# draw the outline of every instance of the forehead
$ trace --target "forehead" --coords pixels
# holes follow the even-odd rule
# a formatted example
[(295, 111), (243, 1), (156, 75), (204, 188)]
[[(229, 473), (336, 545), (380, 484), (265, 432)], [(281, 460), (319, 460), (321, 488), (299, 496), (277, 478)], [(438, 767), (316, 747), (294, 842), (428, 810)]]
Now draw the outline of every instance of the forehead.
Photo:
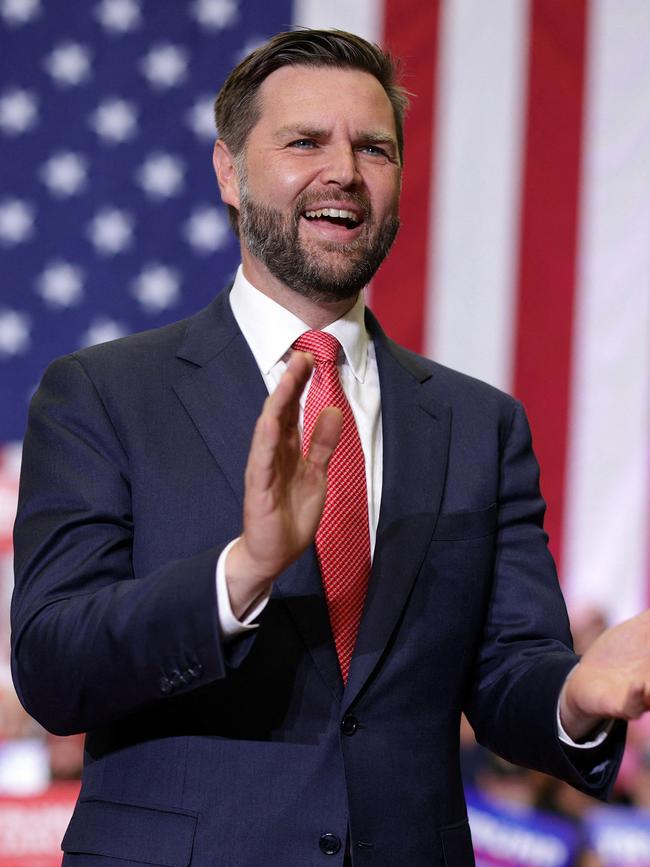
[(350, 126), (356, 126), (359, 130), (370, 129), (382, 130), (394, 137), (396, 133), (394, 112), (388, 96), (379, 81), (372, 74), (356, 69), (343, 69), (328, 67), (286, 66), (274, 71), (264, 81), (259, 89), (260, 115), (257, 125), (272, 132), (274, 128), (307, 125), (323, 126), (334, 125), (343, 120)]

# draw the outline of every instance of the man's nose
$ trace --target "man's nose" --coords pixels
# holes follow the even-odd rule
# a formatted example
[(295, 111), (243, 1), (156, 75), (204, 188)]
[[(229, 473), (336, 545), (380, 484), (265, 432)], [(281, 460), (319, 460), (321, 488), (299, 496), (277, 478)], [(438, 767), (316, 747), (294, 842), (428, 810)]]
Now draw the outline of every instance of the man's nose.
[(360, 185), (362, 180), (358, 162), (358, 154), (350, 144), (340, 144), (327, 149), (327, 158), (321, 170), (321, 181), (325, 184), (335, 184), (347, 188)]

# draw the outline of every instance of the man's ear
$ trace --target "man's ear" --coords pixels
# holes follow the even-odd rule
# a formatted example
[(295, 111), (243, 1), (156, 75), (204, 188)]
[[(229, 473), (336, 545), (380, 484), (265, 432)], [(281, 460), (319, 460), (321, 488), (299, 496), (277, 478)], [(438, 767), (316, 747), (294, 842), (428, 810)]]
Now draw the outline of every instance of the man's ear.
[(222, 201), (226, 204), (234, 207), (239, 211), (240, 201), (240, 196), (238, 176), (235, 164), (235, 160), (228, 147), (222, 139), (218, 139), (215, 144), (213, 154), (213, 164), (219, 187)]

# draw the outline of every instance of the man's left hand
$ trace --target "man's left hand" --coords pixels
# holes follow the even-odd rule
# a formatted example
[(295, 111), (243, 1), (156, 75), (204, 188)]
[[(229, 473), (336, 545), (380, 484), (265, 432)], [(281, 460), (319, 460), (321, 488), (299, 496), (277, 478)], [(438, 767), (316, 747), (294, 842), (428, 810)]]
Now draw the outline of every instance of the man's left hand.
[(566, 733), (576, 742), (583, 740), (608, 719), (616, 718), (628, 720), (637, 718), (650, 708), (650, 609), (635, 617), (605, 631), (589, 648), (567, 679), (560, 698), (560, 718)]

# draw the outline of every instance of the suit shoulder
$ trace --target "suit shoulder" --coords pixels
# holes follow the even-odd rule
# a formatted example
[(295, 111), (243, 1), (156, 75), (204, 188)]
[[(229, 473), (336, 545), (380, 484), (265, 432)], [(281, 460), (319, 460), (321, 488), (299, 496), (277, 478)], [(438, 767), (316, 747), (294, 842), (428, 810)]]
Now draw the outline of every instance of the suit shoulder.
[(80, 362), (82, 366), (91, 368), (100, 367), (105, 364), (113, 364), (125, 361), (131, 363), (143, 357), (147, 358), (156, 357), (174, 352), (181, 342), (186, 332), (189, 323), (193, 316), (164, 326), (135, 333), (119, 338), (78, 350), (69, 356)]
[(388, 342), (390, 351), (400, 363), (436, 392), (438, 398), (451, 405), (467, 401), (473, 402), (486, 408), (491, 406), (502, 411), (508, 411), (519, 405), (519, 401), (504, 391), (478, 378), (446, 366), (429, 358), (411, 351), (389, 339)]
[(175, 361), (191, 333), (214, 334), (223, 318), (223, 311), (227, 303), (227, 293), (223, 291), (209, 305), (191, 316), (164, 326), (131, 334), (124, 337), (80, 349), (53, 362), (47, 370), (55, 370), (73, 363), (79, 365), (95, 381), (115, 381), (127, 376), (130, 382), (135, 379), (145, 383), (151, 376), (160, 379)]

